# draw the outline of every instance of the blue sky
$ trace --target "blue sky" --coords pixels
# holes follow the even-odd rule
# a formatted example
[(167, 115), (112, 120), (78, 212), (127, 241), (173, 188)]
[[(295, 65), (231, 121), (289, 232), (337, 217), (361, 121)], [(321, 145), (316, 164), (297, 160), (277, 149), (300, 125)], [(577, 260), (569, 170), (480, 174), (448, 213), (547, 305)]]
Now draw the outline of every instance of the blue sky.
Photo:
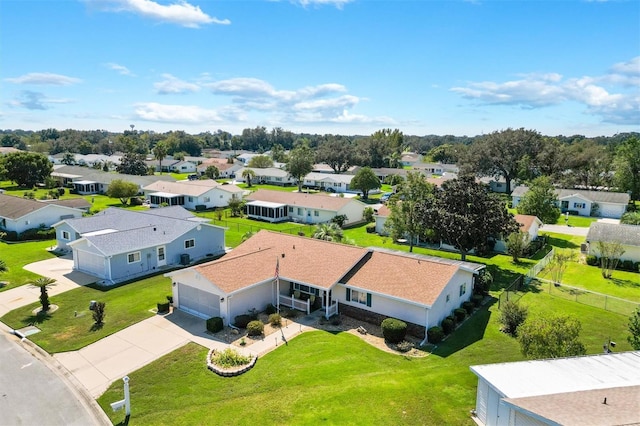
[(0, 128), (38, 130), (45, 128), (124, 131), (133, 124), (137, 130), (202, 132), (220, 129), (236, 133), (259, 125), (309, 133), (368, 134), (382, 128), (397, 128), (410, 135), (447, 134), (471, 136), (511, 127), (533, 129), (547, 135), (612, 135), (619, 132), (640, 131), (640, 1), (533, 0), (419, 1), (361, 0), (1, 0), (0, 5)]

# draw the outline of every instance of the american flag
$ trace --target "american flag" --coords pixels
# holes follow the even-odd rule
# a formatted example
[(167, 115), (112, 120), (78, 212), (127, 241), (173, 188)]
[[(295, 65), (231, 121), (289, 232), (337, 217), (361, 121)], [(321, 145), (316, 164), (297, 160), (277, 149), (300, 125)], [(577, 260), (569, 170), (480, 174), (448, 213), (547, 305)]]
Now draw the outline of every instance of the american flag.
[(279, 278), (279, 258), (277, 258), (277, 261), (275, 270), (275, 274), (274, 276), (276, 280)]

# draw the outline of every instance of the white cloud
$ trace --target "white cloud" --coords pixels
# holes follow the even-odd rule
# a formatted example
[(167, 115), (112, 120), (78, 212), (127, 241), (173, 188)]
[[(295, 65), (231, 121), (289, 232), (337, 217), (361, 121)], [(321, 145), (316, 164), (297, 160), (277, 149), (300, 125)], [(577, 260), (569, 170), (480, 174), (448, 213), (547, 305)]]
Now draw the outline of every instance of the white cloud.
[(155, 103), (139, 103), (135, 105), (135, 115), (140, 119), (157, 122), (190, 123), (222, 122), (223, 118), (219, 112), (215, 110), (205, 109), (199, 106), (179, 105), (171, 105)]
[(13, 78), (6, 78), (5, 81), (18, 84), (50, 85), (65, 86), (76, 84), (81, 82), (80, 79), (52, 73), (29, 73), (27, 74)]
[(202, 25), (211, 24), (216, 24), (227, 25), (231, 23), (228, 19), (220, 19), (210, 16), (202, 11), (199, 6), (195, 6), (183, 0), (177, 0), (174, 4), (163, 5), (150, 0), (84, 0), (91, 5), (94, 5), (103, 10), (121, 12), (121, 11), (134, 13), (147, 18), (191, 28), (198, 28)]
[(115, 71), (122, 75), (126, 75), (133, 76), (133, 75), (130, 70), (126, 67), (115, 63), (109, 63), (105, 64), (105, 66), (110, 69)]
[(16, 98), (8, 102), (8, 105), (15, 108), (22, 108), (30, 110), (49, 110), (51, 104), (65, 104), (73, 102), (68, 99), (63, 99), (49, 98), (45, 95), (43, 93), (30, 91), (22, 91)]
[(354, 0), (291, 0), (292, 2), (300, 5), (304, 7), (311, 6), (318, 6), (329, 5), (334, 6), (339, 9), (341, 9), (347, 4), (352, 2)]
[(560, 104), (571, 101), (583, 104), (589, 114), (600, 116), (605, 121), (618, 124), (636, 124), (640, 122), (640, 90), (640, 56), (626, 62), (615, 64), (609, 73), (601, 76), (587, 76), (565, 79), (560, 74), (534, 74), (526, 75), (521, 79), (499, 83), (487, 81), (483, 82), (470, 82), (464, 87), (452, 87), (451, 91), (459, 94), (464, 98), (491, 105), (512, 105), (524, 108), (536, 108)]
[(197, 84), (187, 82), (177, 78), (170, 74), (163, 74), (164, 80), (153, 84), (159, 94), (178, 94), (191, 93), (196, 92), (200, 90), (200, 86)]

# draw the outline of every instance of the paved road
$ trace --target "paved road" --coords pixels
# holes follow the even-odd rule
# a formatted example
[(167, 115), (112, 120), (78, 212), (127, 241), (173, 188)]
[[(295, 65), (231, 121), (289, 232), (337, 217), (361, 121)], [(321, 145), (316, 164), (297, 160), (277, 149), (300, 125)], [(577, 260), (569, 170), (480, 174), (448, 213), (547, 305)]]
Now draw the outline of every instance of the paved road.
[(0, 328), (0, 425), (76, 425), (80, 426), (105, 424), (102, 418), (96, 419), (93, 412), (76, 392), (64, 379), (25, 349), (17, 338)]
[(557, 233), (569, 235), (580, 236), (586, 236), (590, 228), (582, 227), (571, 227), (564, 225), (549, 225), (545, 224), (539, 229), (542, 231)]

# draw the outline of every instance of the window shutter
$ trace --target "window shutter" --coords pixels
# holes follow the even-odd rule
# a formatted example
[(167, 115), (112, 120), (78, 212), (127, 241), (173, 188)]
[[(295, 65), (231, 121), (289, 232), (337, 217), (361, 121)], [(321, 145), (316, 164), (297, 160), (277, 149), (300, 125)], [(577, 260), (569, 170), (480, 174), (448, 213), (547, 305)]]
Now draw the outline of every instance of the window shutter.
[(367, 306), (370, 307), (371, 307), (372, 296), (371, 293), (367, 293)]
[(346, 288), (346, 301), (350, 301), (351, 299), (351, 290), (350, 288)]

